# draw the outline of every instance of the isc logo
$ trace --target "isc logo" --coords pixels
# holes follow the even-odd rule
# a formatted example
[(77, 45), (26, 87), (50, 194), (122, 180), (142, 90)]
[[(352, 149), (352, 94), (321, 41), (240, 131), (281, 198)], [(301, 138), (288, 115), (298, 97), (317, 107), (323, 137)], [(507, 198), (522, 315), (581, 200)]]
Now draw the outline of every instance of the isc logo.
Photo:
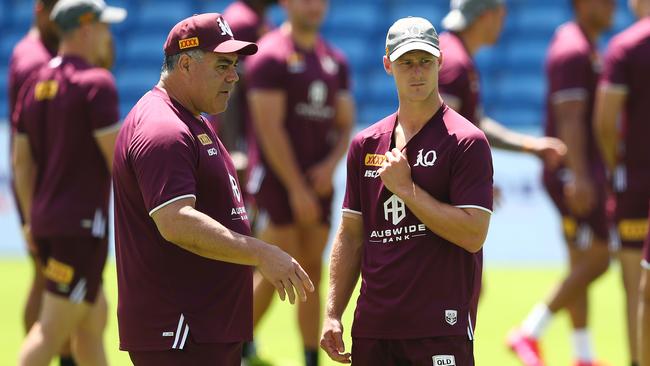
[(179, 40), (179, 48), (182, 49), (190, 48), (199, 46), (199, 41), (197, 37), (193, 37), (191, 38)]
[(385, 159), (385, 155), (375, 154), (366, 154), (365, 159), (365, 166), (382, 166), (383, 163)]

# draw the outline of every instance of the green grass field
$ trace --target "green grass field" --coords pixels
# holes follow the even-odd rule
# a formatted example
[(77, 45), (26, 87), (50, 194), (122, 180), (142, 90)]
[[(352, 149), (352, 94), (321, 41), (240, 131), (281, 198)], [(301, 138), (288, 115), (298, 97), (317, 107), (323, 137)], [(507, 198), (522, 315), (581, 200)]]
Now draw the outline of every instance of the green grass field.
[[(475, 346), (477, 366), (514, 366), (519, 365), (504, 347), (504, 338), (509, 329), (523, 318), (531, 307), (548, 293), (563, 273), (559, 269), (496, 268), (487, 270), (483, 295), (479, 311)], [(598, 357), (613, 366), (628, 365), (624, 320), (623, 297), (618, 266), (612, 266), (609, 272), (593, 286), (590, 295), (592, 305), (590, 319)], [(30, 268), (27, 260), (0, 260), (0, 293), (2, 297), (0, 304), (0, 365), (11, 365), (16, 363), (16, 354), (22, 340), (21, 314)], [(302, 361), (301, 348), (292, 308), (289, 304), (276, 301), (256, 332), (259, 354), (279, 366), (300, 366)], [(569, 319), (563, 312), (553, 322), (542, 341), (548, 366), (572, 365)], [(111, 365), (130, 365), (127, 354), (118, 350), (117, 324), (115, 315), (116, 293), (115, 266), (112, 261), (107, 267), (105, 278), (107, 293), (109, 297), (111, 315), (106, 337), (106, 347)], [(352, 311), (352, 307), (346, 312), (345, 325), (349, 331)], [(322, 354), (322, 365), (335, 365)], [(345, 346), (350, 347), (349, 333)], [(325, 285), (322, 290), (325, 295)]]

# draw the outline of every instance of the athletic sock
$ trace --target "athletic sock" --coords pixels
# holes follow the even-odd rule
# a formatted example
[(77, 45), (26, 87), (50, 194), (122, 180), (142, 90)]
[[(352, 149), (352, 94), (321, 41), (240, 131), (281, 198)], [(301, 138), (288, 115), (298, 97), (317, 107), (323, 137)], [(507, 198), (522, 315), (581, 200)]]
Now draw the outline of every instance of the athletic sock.
[(248, 342), (244, 342), (242, 348), (242, 357), (245, 359), (252, 357), (256, 355), (256, 347), (254, 339), (253, 341)]
[(76, 366), (76, 364), (72, 356), (60, 356), (59, 361), (59, 365), (62, 366)]
[(525, 320), (522, 325), (522, 329), (525, 334), (535, 339), (540, 338), (542, 334), (548, 325), (553, 315), (549, 309), (547, 305), (542, 303), (535, 306), (529, 314)]
[(575, 329), (572, 336), (573, 340), (574, 352), (577, 360), (585, 362), (592, 362), (594, 359), (594, 353), (590, 333), (585, 327), (581, 329)]
[(318, 349), (306, 348), (304, 349), (305, 361), (305, 365), (308, 366), (318, 366)]

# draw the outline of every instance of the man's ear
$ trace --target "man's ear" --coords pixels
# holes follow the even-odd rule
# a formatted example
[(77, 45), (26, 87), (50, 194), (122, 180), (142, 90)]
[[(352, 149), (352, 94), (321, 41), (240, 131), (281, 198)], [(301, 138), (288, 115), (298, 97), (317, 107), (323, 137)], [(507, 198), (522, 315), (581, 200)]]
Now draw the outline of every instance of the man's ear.
[(386, 72), (388, 75), (392, 75), (392, 64), (389, 59), (388, 56), (383, 56), (383, 62), (384, 68)]

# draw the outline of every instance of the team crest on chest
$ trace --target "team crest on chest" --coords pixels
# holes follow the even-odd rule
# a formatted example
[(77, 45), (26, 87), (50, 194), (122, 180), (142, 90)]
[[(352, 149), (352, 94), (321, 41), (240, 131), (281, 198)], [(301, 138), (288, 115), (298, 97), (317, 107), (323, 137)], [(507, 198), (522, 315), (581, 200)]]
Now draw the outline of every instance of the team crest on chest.
[(453, 326), (454, 325), (457, 323), (457, 311), (455, 310), (445, 310), (445, 320), (448, 324)]
[(435, 150), (430, 150), (424, 153), (424, 149), (420, 149), (422, 150), (419, 150), (415, 166), (416, 167), (420, 166), (425, 167), (430, 167), (434, 165), (437, 159), (437, 154)]

